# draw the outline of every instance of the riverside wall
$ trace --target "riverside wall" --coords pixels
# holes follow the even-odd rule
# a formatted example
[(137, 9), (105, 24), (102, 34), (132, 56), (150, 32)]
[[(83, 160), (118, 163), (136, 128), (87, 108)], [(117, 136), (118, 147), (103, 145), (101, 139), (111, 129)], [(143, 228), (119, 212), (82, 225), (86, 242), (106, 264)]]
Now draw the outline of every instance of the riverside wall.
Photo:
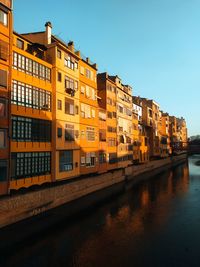
[(121, 183), (137, 183), (152, 176), (162, 172), (169, 168), (171, 168), (186, 161), (187, 157), (186, 153), (181, 155), (159, 160), (151, 161), (141, 165), (133, 165), (125, 168), (112, 171), (103, 174), (91, 176), (86, 178), (82, 178), (70, 181), (65, 184), (58, 184), (45, 188), (40, 189), (36, 191), (32, 191), (21, 194), (10, 195), (0, 199), (0, 228), (10, 225), (28, 218), (35, 217), (36, 215), (45, 213), (68, 203), (72, 203), (85, 197), (90, 196), (90, 203), (92, 204), (98, 201), (98, 192), (104, 190), (111, 189), (108, 194), (112, 195), (112, 189)]

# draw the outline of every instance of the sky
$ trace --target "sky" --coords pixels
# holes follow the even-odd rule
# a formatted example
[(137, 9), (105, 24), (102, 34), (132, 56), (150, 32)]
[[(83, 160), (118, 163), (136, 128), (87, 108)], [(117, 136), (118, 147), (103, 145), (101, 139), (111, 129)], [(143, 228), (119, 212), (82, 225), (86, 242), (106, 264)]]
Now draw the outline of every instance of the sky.
[(107, 72), (111, 75), (118, 75), (124, 84), (129, 84), (133, 89), (133, 94), (152, 99), (159, 103), (161, 110), (177, 117), (185, 117), (187, 124), (189, 136), (200, 134), (200, 23), (199, 11), (200, 7), (200, 0), (91, 0), (36, 0), (32, 1), (22, 0), (14, 0), (14, 30), (19, 33), (43, 31), (46, 22), (50, 20), (53, 26), (52, 33), (66, 41), (72, 40), (75, 44), (75, 48), (97, 63), (99, 72)]

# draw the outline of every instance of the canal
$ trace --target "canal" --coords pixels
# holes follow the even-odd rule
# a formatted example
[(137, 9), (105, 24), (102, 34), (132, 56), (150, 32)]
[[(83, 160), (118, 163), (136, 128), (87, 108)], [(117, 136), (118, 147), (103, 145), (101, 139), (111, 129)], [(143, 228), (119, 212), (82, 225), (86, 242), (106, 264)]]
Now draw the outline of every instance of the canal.
[(8, 251), (0, 254), (0, 266), (5, 267), (41, 267), (45, 266), (52, 267), (64, 267), (69, 266), (76, 267), (139, 266), (200, 266), (200, 255), (199, 251), (200, 239), (200, 167), (196, 164), (200, 159), (200, 155), (194, 155), (189, 158), (188, 163), (179, 166), (160, 175), (155, 176), (151, 180), (143, 182), (133, 187), (129, 186), (125, 188), (123, 193), (114, 197), (92, 210), (85, 211), (85, 213), (71, 221), (66, 220), (47, 233), (38, 235)]

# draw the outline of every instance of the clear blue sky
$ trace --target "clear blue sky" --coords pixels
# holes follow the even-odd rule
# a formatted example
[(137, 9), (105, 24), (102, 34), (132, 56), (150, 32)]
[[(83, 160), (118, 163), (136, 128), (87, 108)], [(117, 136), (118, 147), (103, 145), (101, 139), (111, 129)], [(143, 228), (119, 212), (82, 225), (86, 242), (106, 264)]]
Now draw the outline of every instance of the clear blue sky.
[(99, 72), (107, 71), (111, 75), (117, 74), (122, 78), (123, 82), (133, 87), (133, 94), (153, 99), (159, 103), (162, 110), (167, 111), (172, 115), (185, 117), (188, 127), (189, 135), (200, 134), (200, 14), (200, 0), (92, 0), (36, 0), (32, 1), (22, 0), (14, 0), (14, 29), (19, 33), (44, 30), (45, 21), (51, 21), (53, 25), (53, 33), (65, 40), (73, 40), (76, 47), (98, 64)]

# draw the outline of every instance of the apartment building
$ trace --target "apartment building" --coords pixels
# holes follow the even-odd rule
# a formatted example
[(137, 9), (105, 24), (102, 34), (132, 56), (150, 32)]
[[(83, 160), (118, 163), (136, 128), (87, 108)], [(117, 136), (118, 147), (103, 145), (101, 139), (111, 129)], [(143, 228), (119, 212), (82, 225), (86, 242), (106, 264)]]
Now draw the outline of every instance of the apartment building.
[(169, 125), (169, 114), (164, 112), (160, 111), (160, 121), (158, 125), (159, 125), (159, 129), (160, 143), (160, 155), (162, 158), (166, 157), (170, 154), (171, 154), (170, 140)]
[[(106, 160), (108, 164), (107, 165), (107, 169), (109, 170), (116, 169), (118, 166), (117, 151), (117, 104), (116, 106), (117, 98), (117, 91), (115, 82), (111, 78), (108, 74), (109, 73), (99, 73), (97, 76), (98, 93), (99, 115), (101, 114), (101, 118), (100, 120), (106, 120), (107, 127), (106, 130), (106, 136), (105, 138), (104, 133), (102, 133), (102, 137), (100, 137), (100, 142), (106, 138), (107, 145), (107, 153)], [(101, 113), (101, 110), (105, 110), (106, 114), (106, 116)], [(102, 118), (103, 115), (103, 119)]]
[(99, 134), (99, 167), (98, 172), (101, 173), (106, 172), (108, 169), (107, 154), (108, 156), (108, 145), (106, 137), (107, 127), (107, 118), (106, 109), (101, 108), (100, 107), (98, 111), (99, 117), (98, 115), (99, 122), (98, 120)]
[(174, 116), (169, 116), (169, 121), (170, 125), (169, 129), (170, 137), (170, 144), (172, 151), (172, 153), (177, 150), (179, 150), (179, 144), (177, 134), (177, 118)]
[(153, 100), (150, 100), (146, 98), (140, 98), (143, 108), (143, 115), (142, 113), (143, 124), (145, 125), (145, 129), (149, 142), (149, 154), (150, 158), (153, 158), (160, 157), (160, 139), (159, 135), (158, 126), (160, 119), (159, 117), (160, 115), (159, 105)]
[(51, 81), (52, 65), (46, 62), (46, 50), (44, 46), (31, 42), (19, 34), (13, 32), (13, 39), (12, 56), (13, 60), (12, 65), (11, 107), (11, 144), (10, 142), (11, 160), (10, 189), (18, 189), (22, 187), (27, 187), (34, 185), (52, 181), (52, 171), (51, 167), (52, 155), (52, 97), (52, 85)]
[(99, 162), (99, 124), (98, 126), (99, 118), (98, 106), (97, 95), (97, 65), (91, 62), (89, 58), (84, 58), (82, 57), (79, 64), (79, 68), (80, 74), (79, 73), (80, 89), (80, 174), (83, 175), (98, 172)]
[(133, 124), (132, 117), (132, 88), (128, 85), (123, 85), (121, 79), (117, 76), (110, 76), (110, 79), (115, 83), (117, 96), (116, 100), (117, 118), (117, 149), (118, 167), (121, 168), (128, 166), (128, 165), (133, 163), (133, 144), (132, 139), (133, 141), (132, 122)]
[(184, 118), (182, 116), (181, 118), (177, 118), (177, 140), (180, 144), (180, 149), (186, 149), (187, 147), (187, 141), (188, 137), (187, 136), (187, 131), (186, 122)]
[(140, 140), (139, 123), (139, 112), (141, 112), (140, 108), (137, 104), (133, 103), (133, 107), (132, 112), (133, 110), (132, 119), (132, 124), (133, 130), (132, 128), (133, 134), (133, 162), (135, 163), (139, 163), (140, 159)]
[(10, 154), (9, 137), (10, 133), (9, 126), (10, 109), (9, 100), (10, 96), (11, 74), (11, 66), (12, 58), (11, 60), (12, 40), (12, 9), (11, 11), (12, 5), (12, 0), (0, 0), (0, 195), (8, 193), (9, 181), (9, 162)]
[(50, 64), (52, 64), (52, 77), (53, 99), (52, 98), (53, 106), (52, 110), (53, 128), (52, 130), (53, 136), (52, 144), (53, 148), (52, 167), (54, 180), (61, 180), (75, 177), (80, 175), (80, 118), (79, 114), (80, 110), (80, 104), (79, 100), (80, 96), (79, 87), (79, 70), (80, 52), (75, 50), (73, 42), (66, 43), (56, 36), (52, 34), (52, 26), (50, 22), (45, 23), (45, 30), (46, 31), (22, 34), (31, 41), (45, 46), (47, 50), (47, 59)]
[[(148, 138), (146, 132), (146, 128), (144, 124), (143, 123), (143, 106), (140, 97), (134, 96), (132, 97), (133, 105), (133, 112), (135, 115), (136, 116), (137, 115), (138, 127), (138, 133), (139, 143), (133, 144), (133, 150), (135, 145), (138, 151), (139, 148), (139, 163), (144, 163), (148, 161), (149, 161), (149, 149)], [(134, 150), (133, 152), (133, 158), (134, 156)], [(136, 119), (136, 117), (135, 117), (135, 121)], [(134, 139), (134, 136), (133, 137)], [(138, 152), (137, 153), (138, 155)]]

